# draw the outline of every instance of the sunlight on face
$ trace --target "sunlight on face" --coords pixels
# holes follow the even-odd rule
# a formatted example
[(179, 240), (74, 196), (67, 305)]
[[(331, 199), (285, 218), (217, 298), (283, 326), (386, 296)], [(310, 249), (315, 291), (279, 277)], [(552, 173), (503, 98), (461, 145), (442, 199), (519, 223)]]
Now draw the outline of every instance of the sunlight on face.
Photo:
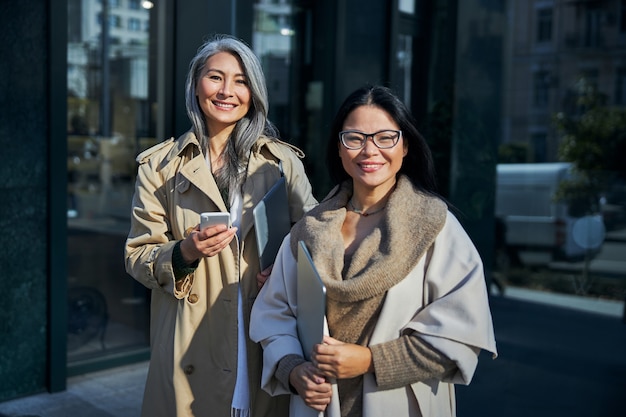
[[(402, 165), (403, 159), (407, 152), (402, 136), (394, 147), (380, 150), (369, 136), (363, 148), (355, 150), (348, 149), (339, 142), (339, 152), (344, 170), (353, 178), (355, 190), (360, 187), (368, 189), (375, 189), (385, 192), (391, 189), (396, 181), (396, 176)], [(355, 130), (368, 134), (388, 129), (395, 130), (400, 130), (398, 125), (392, 117), (380, 107), (368, 105), (364, 105), (353, 110), (344, 121), (343, 130)]]
[(241, 63), (235, 55), (227, 52), (219, 52), (208, 59), (196, 87), (196, 94), (200, 108), (204, 113), (210, 136), (215, 135), (224, 130), (232, 131), (236, 123), (247, 114), (250, 106), (251, 94)]

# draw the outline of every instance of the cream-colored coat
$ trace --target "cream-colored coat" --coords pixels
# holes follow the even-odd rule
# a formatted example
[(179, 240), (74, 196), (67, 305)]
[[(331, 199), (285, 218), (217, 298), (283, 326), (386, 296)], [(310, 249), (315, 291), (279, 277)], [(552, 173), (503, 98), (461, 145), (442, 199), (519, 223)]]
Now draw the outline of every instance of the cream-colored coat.
[[(456, 415), (454, 384), (469, 384), (476, 368), (480, 350), (484, 349), (496, 356), (496, 347), (481, 259), (469, 238), (454, 216), (449, 212), (445, 224), (427, 255), (422, 258), (408, 276), (389, 290), (369, 344), (373, 345), (395, 339), (408, 332), (414, 332), (457, 364), (458, 369), (452, 379), (444, 381), (433, 380), (417, 382), (402, 388), (380, 391), (372, 374), (364, 375), (363, 417), (393, 416), (398, 417), (452, 417)], [(260, 341), (264, 348), (263, 388), (273, 395), (291, 393), (273, 376), (279, 361), (287, 354), (303, 355), (296, 331), (297, 303), (297, 264), (290, 248), (290, 235), (283, 243), (276, 260), (272, 275), (260, 293), (254, 306), (251, 319), (251, 338)], [(299, 396), (293, 394), (290, 415), (299, 417), (318, 416), (316, 412), (306, 406)], [(334, 385), (333, 397), (325, 415), (329, 417), (340, 417), (337, 392)]]
[[(131, 217), (131, 228), (125, 248), (126, 269), (129, 274), (152, 291), (151, 310), (151, 357), (142, 410), (143, 417), (203, 416), (229, 416), (237, 368), (237, 328), (238, 290), (241, 285), (246, 335), (249, 327), (249, 314), (257, 292), (256, 276), (259, 270), (252, 211), (265, 193), (280, 177), (278, 161), (282, 161), (288, 189), (291, 221), (295, 222), (316, 203), (311, 193), (311, 187), (298, 154), (289, 146), (261, 137), (253, 147), (242, 192), (243, 204), (240, 232), (241, 240), (236, 238), (218, 256), (202, 259), (194, 273), (176, 284), (171, 262), (173, 245), (184, 237), (185, 230), (198, 224), (200, 211), (228, 211), (194, 135), (188, 132), (176, 140), (170, 139), (144, 152), (137, 158), (139, 166)], [(273, 399), (260, 390), (261, 348), (247, 338), (248, 362), (252, 416), (280, 416), (289, 398)]]

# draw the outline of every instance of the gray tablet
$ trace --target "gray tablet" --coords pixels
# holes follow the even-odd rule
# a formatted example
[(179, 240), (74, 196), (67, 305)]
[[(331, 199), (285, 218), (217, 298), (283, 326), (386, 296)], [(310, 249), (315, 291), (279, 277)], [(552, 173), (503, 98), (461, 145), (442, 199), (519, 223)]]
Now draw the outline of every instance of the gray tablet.
[(260, 268), (261, 272), (274, 263), (279, 248), (284, 238), (290, 231), (291, 225), (285, 177), (283, 176), (274, 184), (259, 203), (254, 207), (253, 212), (254, 221), (257, 245), (259, 256)]
[(303, 241), (298, 241), (298, 247), (297, 270), (297, 327), (299, 339), (303, 349), (305, 359), (311, 360), (311, 355), (314, 345), (321, 343), (324, 335), (324, 323), (326, 304), (326, 288), (322, 281), (305, 244)]

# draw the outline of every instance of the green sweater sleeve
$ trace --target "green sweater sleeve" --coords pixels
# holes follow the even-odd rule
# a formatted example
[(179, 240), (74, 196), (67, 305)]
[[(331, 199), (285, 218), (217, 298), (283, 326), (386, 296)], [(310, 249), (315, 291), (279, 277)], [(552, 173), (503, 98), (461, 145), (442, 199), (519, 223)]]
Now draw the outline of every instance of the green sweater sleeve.
[(172, 266), (174, 273), (175, 278), (177, 281), (194, 272), (200, 262), (197, 260), (191, 264), (187, 264), (184, 259), (181, 252), (180, 246), (182, 241), (178, 241), (175, 245), (172, 252)]

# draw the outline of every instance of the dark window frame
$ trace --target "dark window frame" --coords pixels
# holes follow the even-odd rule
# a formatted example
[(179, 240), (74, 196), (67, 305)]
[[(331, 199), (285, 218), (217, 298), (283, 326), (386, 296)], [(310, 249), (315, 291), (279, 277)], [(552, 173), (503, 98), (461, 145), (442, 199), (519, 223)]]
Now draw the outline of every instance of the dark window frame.
[(537, 21), (536, 32), (536, 39), (538, 43), (547, 43), (552, 41), (553, 21), (553, 9), (549, 7), (544, 8), (540, 8), (536, 10)]
[(532, 99), (533, 107), (542, 109), (548, 107), (549, 103), (549, 91), (550, 85), (549, 80), (550, 76), (550, 72), (545, 70), (540, 70), (533, 73), (533, 95)]

